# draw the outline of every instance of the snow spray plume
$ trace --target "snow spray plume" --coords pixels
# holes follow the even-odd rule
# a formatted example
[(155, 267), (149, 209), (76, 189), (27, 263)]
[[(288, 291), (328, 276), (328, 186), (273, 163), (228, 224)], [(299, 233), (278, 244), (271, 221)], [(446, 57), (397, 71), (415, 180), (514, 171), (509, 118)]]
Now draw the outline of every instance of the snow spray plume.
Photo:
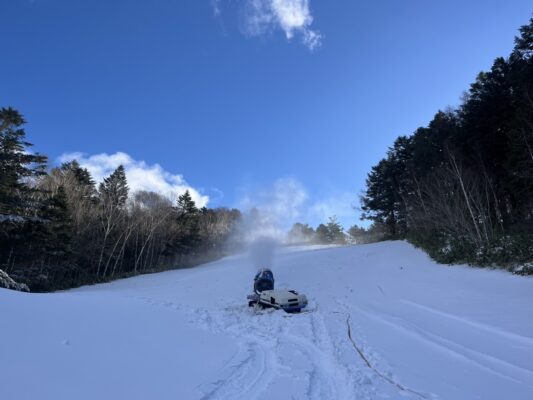
[(241, 220), (231, 241), (234, 244), (238, 244), (250, 254), (250, 262), (253, 268), (272, 268), (276, 247), (286, 240), (286, 233), (289, 227), (301, 214), (300, 210), (308, 197), (306, 190), (297, 180), (287, 178), (277, 180), (270, 186), (257, 191), (246, 191), (241, 199), (239, 207), (243, 212)]
[(243, 213), (236, 230), (234, 234), (230, 239), (230, 246), (234, 248), (239, 248), (247, 253), (249, 258), (251, 267), (255, 269), (264, 268), (272, 268), (273, 261), (276, 248), (284, 239), (285, 233), (277, 227), (274, 219), (254, 208), (249, 211)]
[(292, 224), (297, 221), (302, 214), (302, 210), (308, 198), (307, 192), (301, 183), (294, 179), (290, 178), (277, 179), (272, 185), (259, 190), (245, 191), (239, 205), (240, 210), (245, 210), (240, 229), (244, 236), (245, 241), (249, 243), (254, 241), (259, 238), (270, 237), (280, 242), (286, 240), (286, 233)]
[(272, 238), (266, 237), (262, 237), (257, 239), (249, 245), (249, 255), (252, 266), (257, 269), (261, 268), (265, 268), (272, 269), (272, 265), (277, 244), (277, 242)]

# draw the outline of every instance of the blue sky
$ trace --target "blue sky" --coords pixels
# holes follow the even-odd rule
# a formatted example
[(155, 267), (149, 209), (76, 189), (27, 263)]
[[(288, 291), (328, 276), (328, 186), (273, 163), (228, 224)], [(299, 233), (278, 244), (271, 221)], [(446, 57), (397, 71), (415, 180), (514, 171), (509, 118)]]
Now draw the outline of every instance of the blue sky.
[(352, 210), (370, 167), (382, 157), (395, 138), (428, 123), (437, 110), (456, 105), (479, 71), (489, 69), (495, 57), (509, 55), (518, 27), (528, 22), (533, 8), (530, 1), (387, 0), (379, 1), (339, 0), (141, 0), (0, 0), (2, 48), (0, 106), (14, 106), (26, 116), (28, 139), (55, 164), (73, 152), (98, 174), (105, 174), (118, 162), (125, 162), (131, 171), (133, 186), (164, 191), (194, 187), (198, 201), (214, 206), (264, 206), (280, 214), (284, 224), (299, 219), (315, 225), (335, 213), (346, 227), (358, 222), (358, 213)]

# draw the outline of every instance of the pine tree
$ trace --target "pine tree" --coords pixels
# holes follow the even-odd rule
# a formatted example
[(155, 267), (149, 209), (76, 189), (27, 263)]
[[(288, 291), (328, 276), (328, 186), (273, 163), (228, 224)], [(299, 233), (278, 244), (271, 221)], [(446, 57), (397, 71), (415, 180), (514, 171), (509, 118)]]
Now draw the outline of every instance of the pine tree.
[(509, 179), (516, 203), (515, 207), (517, 211), (514, 216), (518, 221), (531, 220), (531, 210), (533, 206), (533, 75), (533, 18), (531, 18), (528, 25), (521, 27), (519, 36), (515, 38), (515, 47), (509, 59), (510, 70), (509, 77), (515, 110), (510, 127), (510, 149), (506, 159), (506, 167), (510, 170)]
[(330, 244), (331, 242), (331, 238), (329, 234), (329, 231), (326, 225), (322, 224), (320, 224), (316, 229), (316, 238), (318, 243), (326, 244)]
[(531, 60), (533, 57), (533, 17), (529, 19), (529, 24), (522, 26), (519, 30), (521, 35), (515, 38), (515, 46), (513, 52), (511, 56), (511, 62), (515, 59), (527, 60)]
[(19, 112), (11, 108), (0, 108), (0, 214), (9, 215), (25, 215), (32, 214), (31, 205), (28, 200), (30, 194), (32, 190), (23, 180), (30, 178), (34, 178), (45, 174), (46, 164), (47, 158), (37, 153), (33, 154), (27, 150), (33, 145), (25, 140), (25, 131), (21, 127), (25, 121)]
[(329, 221), (326, 226), (328, 233), (328, 238), (330, 243), (345, 244), (346, 240), (343, 229), (339, 222), (337, 220), (336, 216), (329, 217)]
[(15, 110), (11, 108), (0, 108), (0, 268), (14, 268), (18, 264), (31, 262), (33, 244), (31, 240), (32, 230), (38, 226), (38, 214), (41, 201), (42, 193), (28, 182), (45, 174), (46, 162), (46, 157), (37, 154), (33, 154), (28, 150), (32, 145), (25, 140), (25, 132), (22, 126), (25, 122), (22, 116)]
[(390, 159), (382, 159), (376, 166), (372, 167), (371, 171), (368, 175), (366, 182), (366, 192), (361, 198), (363, 214), (363, 218), (371, 220), (375, 222), (386, 224), (389, 228), (389, 234), (395, 237), (397, 230), (397, 214), (396, 201), (399, 195), (398, 189), (394, 183), (394, 166)]
[(68, 207), (65, 190), (63, 186), (59, 186), (57, 192), (48, 199), (43, 209), (42, 215), (47, 231), (46, 249), (49, 254), (64, 260), (72, 253), (71, 244), (73, 232), (72, 231), (72, 223)]
[(120, 208), (124, 206), (127, 200), (129, 190), (124, 167), (120, 164), (114, 172), (101, 183), (99, 190), (101, 198), (104, 202), (112, 207)]
[(76, 182), (75, 190), (80, 192), (82, 198), (93, 198), (96, 194), (96, 189), (95, 182), (92, 178), (89, 172), (86, 168), (81, 167), (77, 160), (73, 160), (67, 163), (63, 163), (60, 167), (61, 172), (72, 175)]
[(188, 189), (186, 192), (178, 197), (177, 206), (178, 212), (182, 214), (190, 215), (194, 215), (198, 213), (198, 210), (195, 203), (192, 198)]
[(178, 225), (179, 232), (179, 236), (177, 240), (178, 247), (180, 247), (184, 253), (187, 253), (193, 251), (200, 241), (200, 232), (199, 223), (200, 213), (188, 190), (186, 192), (178, 197), (177, 206), (177, 217), (176, 221)]
[(287, 236), (290, 243), (301, 243), (310, 242), (314, 239), (315, 233), (314, 229), (307, 224), (297, 222), (293, 226), (289, 232)]
[(522, 27), (515, 41), (515, 47), (509, 58), (497, 57), (489, 71), (479, 73), (457, 110), (437, 113), (428, 126), (417, 129), (412, 136), (398, 138), (382, 160), (373, 168), (368, 176), (366, 190), (362, 199), (363, 218), (373, 221), (379, 238), (384, 227), (388, 231), (384, 238), (405, 237), (429, 250), (436, 259), (447, 262), (497, 263), (496, 256), (501, 257), (504, 264), (511, 258), (529, 261), (531, 254), (523, 250), (531, 246), (533, 227), (533, 77), (533, 17), (527, 25)]
[(347, 232), (352, 242), (358, 244), (363, 244), (368, 242), (369, 238), (369, 232), (365, 229), (355, 224), (349, 228)]

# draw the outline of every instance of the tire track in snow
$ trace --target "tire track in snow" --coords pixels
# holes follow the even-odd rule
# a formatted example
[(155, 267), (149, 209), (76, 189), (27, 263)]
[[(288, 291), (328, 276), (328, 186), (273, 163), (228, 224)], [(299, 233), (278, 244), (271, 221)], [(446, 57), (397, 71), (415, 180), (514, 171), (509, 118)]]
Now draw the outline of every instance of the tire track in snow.
[(444, 318), (465, 324), (492, 334), (498, 335), (506, 339), (516, 341), (528, 346), (533, 346), (533, 338), (506, 331), (500, 328), (477, 322), (441, 311), (439, 310), (404, 299), (399, 299), (402, 303), (410, 306)]
[(309, 339), (301, 335), (284, 331), (280, 339), (284, 343), (288, 343), (292, 348), (296, 349), (307, 357), (311, 370), (308, 374), (308, 381), (306, 395), (306, 399), (327, 399), (348, 398), (339, 395), (338, 390), (339, 384), (342, 388), (344, 382), (338, 383), (334, 372), (338, 370), (338, 366), (332, 360), (330, 354), (322, 347), (327, 343), (331, 346), (331, 342), (318, 325), (322, 320), (318, 311), (304, 315), (298, 315), (303, 316), (302, 320), (306, 322), (310, 330), (311, 334)]
[(236, 365), (231, 365), (229, 375), (222, 376), (221, 378), (211, 384), (213, 388), (202, 396), (200, 400), (207, 400), (230, 399), (241, 400), (254, 399), (263, 392), (266, 387), (260, 388), (265, 385), (261, 381), (261, 379), (269, 369), (269, 358), (266, 350), (253, 341), (246, 344), (246, 357), (238, 356), (234, 358), (238, 360)]
[(214, 388), (205, 393), (201, 400), (236, 399), (256, 399), (264, 393), (274, 376), (277, 369), (277, 360), (274, 359), (272, 350), (276, 347), (276, 341), (265, 338), (259, 341), (257, 336), (249, 334), (250, 326), (243, 325), (232, 306), (223, 310), (219, 310), (223, 317), (215, 315), (206, 309), (198, 309), (193, 312), (194, 315), (200, 315), (200, 324), (193, 319), (191, 323), (201, 328), (221, 333), (235, 338), (240, 343), (246, 343), (246, 350), (247, 356), (240, 360), (237, 365), (232, 368), (229, 375), (222, 373), (222, 377), (206, 386), (214, 385)]
[(421, 393), (411, 389), (403, 385), (389, 377), (381, 372), (375, 367), (371, 363), (352, 337), (352, 333), (350, 321), (350, 315), (348, 312), (346, 321), (347, 327), (347, 331), (348, 337), (352, 345), (366, 365), (380, 377), (392, 385), (395, 386), (402, 391), (410, 393), (415, 395), (423, 399), (428, 399), (428, 397)]
[(313, 326), (315, 345), (323, 356), (323, 360), (321, 360), (321, 365), (326, 365), (327, 369), (332, 371), (331, 380), (333, 383), (335, 398), (356, 398), (355, 388), (356, 384), (346, 367), (342, 365), (336, 357), (335, 352), (336, 348), (332, 341), (332, 337), (321, 312), (311, 314), (311, 322)]
[[(386, 316), (382, 312), (379, 317), (375, 311), (371, 313), (361, 309), (359, 310), (370, 318), (385, 324), (410, 336), (413, 336), (422, 341), (447, 353), (494, 375), (511, 381), (515, 383), (524, 383), (533, 379), (533, 371), (518, 366), (496, 357), (473, 350), (451, 340), (444, 338), (403, 319), (398, 317)], [(503, 372), (498, 368), (509, 370), (513, 370), (515, 374), (522, 376), (522, 378), (518, 379)]]
[[(272, 370), (275, 363), (266, 346), (267, 341), (258, 341), (255, 337), (240, 333), (237, 328), (239, 324), (231, 321), (237, 319), (234, 312), (227, 313), (235, 307), (227, 307), (223, 310), (218, 310), (227, 317), (221, 318), (213, 315), (207, 308), (192, 308), (172, 301), (158, 300), (146, 296), (138, 297), (138, 299), (153, 306), (164, 307), (184, 313), (188, 318), (188, 323), (199, 329), (218, 332), (238, 339), (241, 348), (236, 352), (227, 365), (229, 371), (222, 371), (220, 378), (215, 381), (201, 385), (197, 388), (202, 394), (200, 400), (216, 400), (220, 399), (251, 400), (256, 399), (267, 387), (273, 375)], [(242, 332), (247, 332), (246, 328), (242, 327)], [(244, 341), (246, 346), (241, 345)]]
[[(233, 306), (218, 311), (216, 315), (205, 309), (194, 313), (199, 317), (201, 327), (231, 335), (239, 341), (247, 340), (256, 349), (269, 348), (265, 351), (274, 358), (261, 369), (255, 369), (254, 356), (246, 358), (229, 376), (221, 378), (214, 383), (216, 387), (208, 392), (204, 400), (249, 398), (256, 399), (265, 395), (270, 384), (277, 379), (291, 375), (297, 379), (304, 375), (306, 379), (305, 399), (313, 400), (365, 398), (354, 391), (355, 385), (348, 372), (335, 358), (333, 345), (322, 315), (318, 310), (308, 313), (291, 315), (291, 318), (284, 318), (283, 312), (270, 310), (257, 313), (250, 312), (245, 306)], [(307, 360), (304, 365), (297, 365), (295, 358), (299, 354)]]
[(336, 302), (339, 308), (343, 309), (343, 313), (346, 317), (345, 321), (346, 325), (346, 331), (348, 339), (352, 347), (367, 367), (383, 380), (392, 386), (404, 393), (404, 395), (413, 395), (420, 399), (434, 399), (437, 397), (432, 394), (425, 394), (415, 390), (411, 389), (380, 370), (369, 358), (361, 346), (358, 345), (354, 338), (351, 322), (351, 314), (347, 305), (336, 299)]
[(346, 355), (346, 338), (338, 335), (332, 336), (332, 332), (343, 332), (343, 326), (333, 319), (327, 325), (323, 314), (317, 307), (314, 312), (303, 314), (296, 314), (290, 317), (298, 319), (305, 323), (304, 332), (294, 332), (294, 325), (287, 325), (287, 329), (283, 333), (281, 340), (285, 343), (289, 343), (291, 347), (298, 349), (306, 354), (312, 368), (309, 374), (309, 380), (304, 399), (370, 399), (368, 384), (372, 381), (359, 370), (353, 370), (353, 365), (345, 365), (337, 355)]
[[(334, 399), (338, 398), (335, 387), (335, 383), (329, 370), (323, 362), (323, 358), (317, 351), (315, 345), (308, 340), (290, 334), (286, 334), (281, 340), (282, 348), (290, 348), (292, 353), (298, 353), (304, 356), (307, 362), (307, 369), (303, 369), (306, 376), (305, 398), (311, 400), (330, 399)], [(294, 370), (294, 366), (289, 362), (283, 363), (285, 369)], [(297, 372), (301, 375), (301, 371)]]
[[(301, 373), (300, 369), (295, 366), (291, 357), (298, 353), (304, 357), (307, 362), (303, 369), (307, 379), (306, 399), (335, 399), (339, 398), (336, 389), (337, 385), (331, 372), (335, 366), (327, 362), (327, 358), (319, 348), (317, 344), (328, 340), (316, 328), (315, 313), (297, 315), (303, 317), (300, 321), (308, 324), (307, 333), (311, 332), (310, 339), (306, 339), (299, 335), (290, 332), (290, 328), (295, 324), (300, 325), (293, 318), (290, 323), (284, 318), (280, 311), (269, 312), (249, 315), (253, 318), (241, 318), (232, 328), (232, 332), (249, 331), (255, 334), (246, 336), (259, 343), (275, 339), (276, 345), (272, 350), (276, 357), (276, 364), (277, 368), (273, 373), (271, 380), (284, 376), (283, 371), (288, 371)], [(261, 391), (257, 391), (257, 397), (261, 396)], [(237, 311), (243, 313), (242, 308)]]
[[(303, 376), (306, 382), (306, 388), (302, 388), (304, 398), (309, 400), (342, 399), (369, 399), (368, 387), (358, 389), (357, 377), (335, 357), (336, 348), (322, 314), (317, 308), (307, 313), (285, 315), (282, 311), (265, 310), (256, 314), (244, 305), (231, 305), (213, 310), (205, 308), (194, 308), (168, 301), (160, 301), (144, 296), (142, 300), (152, 305), (171, 308), (187, 315), (189, 323), (197, 328), (217, 332), (235, 338), (241, 347), (220, 373), (217, 379), (199, 387), (202, 400), (239, 399), (255, 399), (266, 398), (269, 392), (268, 387), (277, 380), (289, 377), (298, 380)], [(306, 360), (303, 366), (297, 364), (296, 360), (298, 354)]]

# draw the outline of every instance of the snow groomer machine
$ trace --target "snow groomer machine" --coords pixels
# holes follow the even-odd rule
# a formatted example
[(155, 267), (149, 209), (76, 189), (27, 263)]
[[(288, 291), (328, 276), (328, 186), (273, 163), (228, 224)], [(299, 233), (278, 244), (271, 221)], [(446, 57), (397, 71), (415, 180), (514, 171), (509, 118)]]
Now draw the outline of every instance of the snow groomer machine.
[(254, 278), (254, 283), (253, 287), (254, 293), (248, 296), (248, 305), (257, 309), (270, 308), (281, 309), (289, 313), (298, 313), (307, 306), (308, 302), (306, 296), (297, 292), (294, 290), (280, 289), (276, 290), (274, 288), (274, 277), (272, 271), (267, 268), (260, 268)]

